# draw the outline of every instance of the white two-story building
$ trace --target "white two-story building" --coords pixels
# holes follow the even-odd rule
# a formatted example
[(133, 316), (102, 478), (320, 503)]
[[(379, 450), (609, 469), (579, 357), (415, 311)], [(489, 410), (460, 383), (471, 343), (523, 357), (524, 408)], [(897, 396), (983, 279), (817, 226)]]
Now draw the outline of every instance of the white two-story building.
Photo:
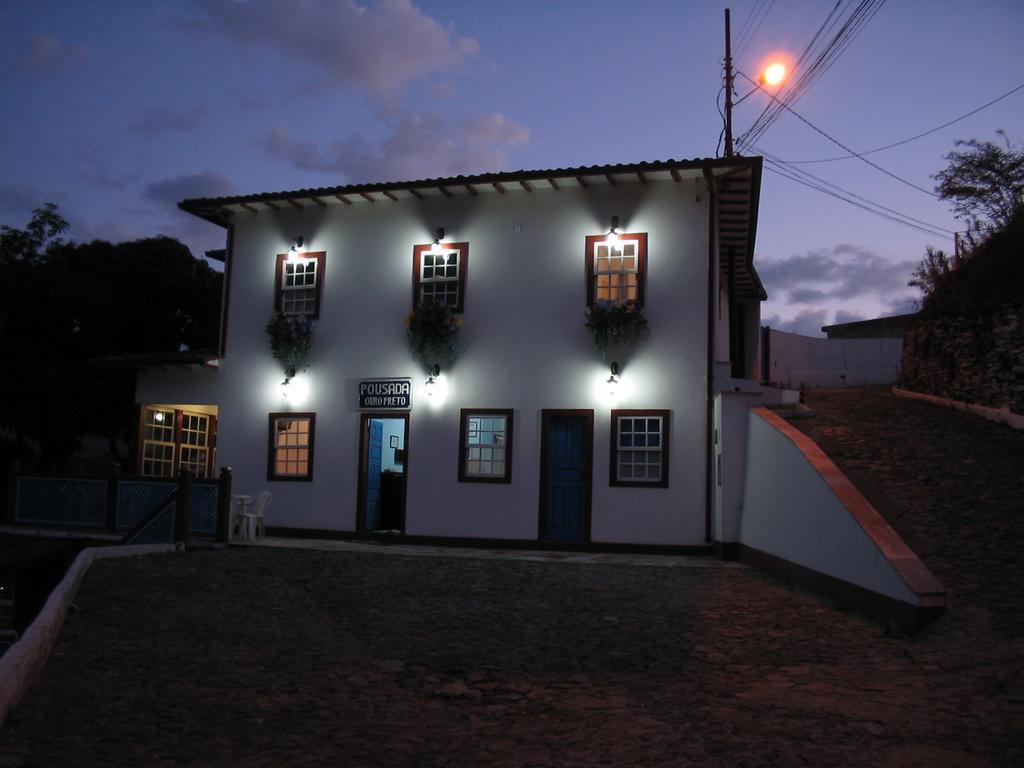
[[(411, 537), (690, 546), (712, 543), (715, 438), (712, 411), (715, 392), (754, 375), (763, 289), (752, 264), (761, 174), (761, 159), (737, 157), (502, 173), (186, 200), (179, 207), (227, 230), (220, 352), (199, 364), (150, 368), (139, 373), (140, 436), (137, 471), (168, 476), (184, 466), (202, 475), (230, 465), (237, 493), (273, 492), (265, 523), (271, 531), (313, 536), (390, 530)], [(441, 359), (436, 370), (410, 354), (405, 318), (424, 300), (446, 301), (460, 322), (455, 363)], [(603, 360), (586, 323), (588, 307), (636, 306), (649, 323), (647, 340), (611, 346)], [(276, 312), (314, 320), (309, 356), (288, 384), (265, 327)]]

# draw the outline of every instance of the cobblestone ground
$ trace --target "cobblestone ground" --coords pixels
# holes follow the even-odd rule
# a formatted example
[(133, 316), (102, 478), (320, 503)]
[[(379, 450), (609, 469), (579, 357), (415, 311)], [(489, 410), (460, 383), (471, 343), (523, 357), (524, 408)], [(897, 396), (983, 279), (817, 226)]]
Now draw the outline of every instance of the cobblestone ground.
[[(95, 562), (49, 662), (36, 685), (0, 732), (0, 766), (678, 766), (975, 766), (1024, 764), (1019, 561), (1019, 527), (1007, 519), (1020, 511), (1019, 501), (985, 496), (994, 479), (986, 471), (962, 472), (976, 487), (946, 512), (935, 512), (921, 497), (948, 495), (941, 467), (916, 480), (899, 469), (905, 451), (935, 451), (935, 439), (893, 447), (898, 412), (916, 413), (921, 404), (885, 401), (892, 413), (875, 428), (852, 421), (844, 434), (840, 406), (829, 400), (811, 426), (843, 445), (842, 461), (878, 461), (889, 469), (865, 472), (884, 490), (888, 481), (906, 489), (898, 522), (911, 545), (918, 519), (925, 525), (920, 542), (935, 542), (925, 559), (950, 590), (949, 613), (916, 639), (887, 636), (881, 628), (745, 567), (703, 560), (684, 566), (564, 563), (246, 548)], [(963, 431), (982, 431), (987, 452), (974, 457), (979, 471), (989, 450), (1020, 450), (1019, 436), (994, 445), (973, 420)], [(919, 415), (920, 425), (958, 423), (961, 414), (941, 411)], [(995, 588), (975, 558), (983, 558), (1013, 584)], [(945, 520), (970, 508), (970, 536)], [(951, 530), (970, 539), (960, 549), (941, 540)], [(943, 439), (965, 447), (960, 428), (950, 426)], [(879, 439), (854, 450), (862, 428)], [(873, 409), (856, 417), (873, 424)]]

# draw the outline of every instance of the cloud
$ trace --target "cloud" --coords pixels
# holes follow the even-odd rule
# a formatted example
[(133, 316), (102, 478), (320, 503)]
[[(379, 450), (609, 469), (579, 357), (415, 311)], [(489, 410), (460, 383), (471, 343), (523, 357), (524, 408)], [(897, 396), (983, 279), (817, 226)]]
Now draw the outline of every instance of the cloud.
[(854, 322), (866, 319), (863, 314), (840, 309), (836, 311), (832, 324), (837, 324)]
[(296, 138), (283, 126), (272, 130), (263, 140), (264, 149), (274, 158), (288, 162), (296, 168), (340, 174), (354, 182), (418, 179), (503, 170), (507, 164), (505, 149), (525, 144), (530, 138), (529, 128), (498, 113), (475, 117), (458, 123), (450, 123), (435, 116), (411, 116), (397, 122), (390, 135), (376, 144), (357, 134), (322, 147), (313, 142)]
[(822, 326), (830, 324), (828, 320), (829, 309), (803, 309), (792, 320), (783, 320), (777, 313), (763, 318), (761, 324), (777, 330), (808, 336), (820, 337), (824, 335), (821, 330)]
[(146, 109), (140, 119), (131, 126), (131, 130), (139, 135), (147, 137), (155, 137), (169, 133), (189, 131), (199, 126), (206, 115), (207, 109), (206, 104), (200, 104), (192, 107), (175, 110), (164, 108)]
[(144, 194), (147, 199), (160, 203), (174, 205), (181, 200), (192, 197), (214, 197), (230, 195), (236, 191), (234, 184), (226, 177), (216, 172), (206, 172), (184, 175), (150, 183), (145, 187)]
[(300, 60), (336, 84), (364, 89), (379, 96), (392, 94), (411, 82), (456, 69), (480, 51), (479, 42), (472, 38), (455, 36), (454, 31), (421, 12), (410, 0), (378, 0), (367, 6), (357, 4), (354, 0), (304, 0), (300, 2), (281, 2), (277, 0), (197, 0), (204, 18), (187, 22), (181, 26), (201, 29), (224, 36), (243, 49), (270, 49), (293, 61)]
[(759, 259), (757, 269), (769, 293), (785, 293), (788, 303), (797, 304), (839, 299), (847, 300), (872, 296), (884, 299), (895, 293), (904, 291), (908, 280), (916, 265), (915, 261), (890, 261), (865, 248), (849, 244), (840, 244), (830, 248), (822, 248), (780, 259)]
[(447, 81), (441, 81), (431, 84), (430, 89), (431, 98), (438, 100), (450, 100), (455, 98), (457, 94), (457, 89), (455, 83)]
[(887, 310), (882, 316), (916, 313), (920, 308), (920, 303), (919, 298), (912, 296), (900, 296), (884, 302)]
[(820, 302), (828, 299), (828, 294), (824, 291), (813, 288), (800, 288), (788, 292), (787, 297), (788, 302), (795, 304)]
[(33, 35), (29, 43), (29, 49), (23, 60), (23, 64), (29, 71), (37, 73), (54, 73), (68, 70), (84, 59), (85, 49), (81, 46), (66, 44), (53, 37), (42, 35)]

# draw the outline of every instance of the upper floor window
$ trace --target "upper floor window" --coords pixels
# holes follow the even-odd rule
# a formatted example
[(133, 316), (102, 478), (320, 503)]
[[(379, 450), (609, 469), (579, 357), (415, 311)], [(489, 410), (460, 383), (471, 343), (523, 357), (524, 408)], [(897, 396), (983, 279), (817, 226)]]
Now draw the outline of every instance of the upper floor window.
[(315, 319), (319, 318), (326, 255), (325, 251), (278, 254), (275, 284), (275, 308), (286, 315), (296, 315)]
[(612, 422), (610, 484), (614, 486), (631, 486), (668, 487), (668, 455), (670, 410), (627, 410), (613, 409), (611, 413)]
[(511, 452), (513, 413), (512, 409), (461, 409), (459, 481), (509, 483), (511, 479)]
[(315, 413), (270, 413), (269, 420), (268, 480), (312, 480), (315, 424)]
[(587, 306), (591, 306), (595, 303), (610, 304), (634, 304), (638, 307), (643, 307), (647, 248), (647, 233), (628, 234), (588, 236), (586, 240)]
[(440, 301), (451, 307), (453, 312), (463, 313), (467, 268), (468, 270), (468, 242), (454, 243), (443, 243), (414, 246), (414, 289), (413, 302), (414, 308), (424, 303)]

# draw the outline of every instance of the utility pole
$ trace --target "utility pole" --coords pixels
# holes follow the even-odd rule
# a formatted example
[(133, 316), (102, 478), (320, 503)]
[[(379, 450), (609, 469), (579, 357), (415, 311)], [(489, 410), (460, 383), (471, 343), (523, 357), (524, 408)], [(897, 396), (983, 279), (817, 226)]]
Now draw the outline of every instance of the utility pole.
[(731, 42), (730, 9), (726, 8), (725, 13), (725, 157), (732, 157), (734, 153), (733, 142), (732, 120), (733, 76)]

